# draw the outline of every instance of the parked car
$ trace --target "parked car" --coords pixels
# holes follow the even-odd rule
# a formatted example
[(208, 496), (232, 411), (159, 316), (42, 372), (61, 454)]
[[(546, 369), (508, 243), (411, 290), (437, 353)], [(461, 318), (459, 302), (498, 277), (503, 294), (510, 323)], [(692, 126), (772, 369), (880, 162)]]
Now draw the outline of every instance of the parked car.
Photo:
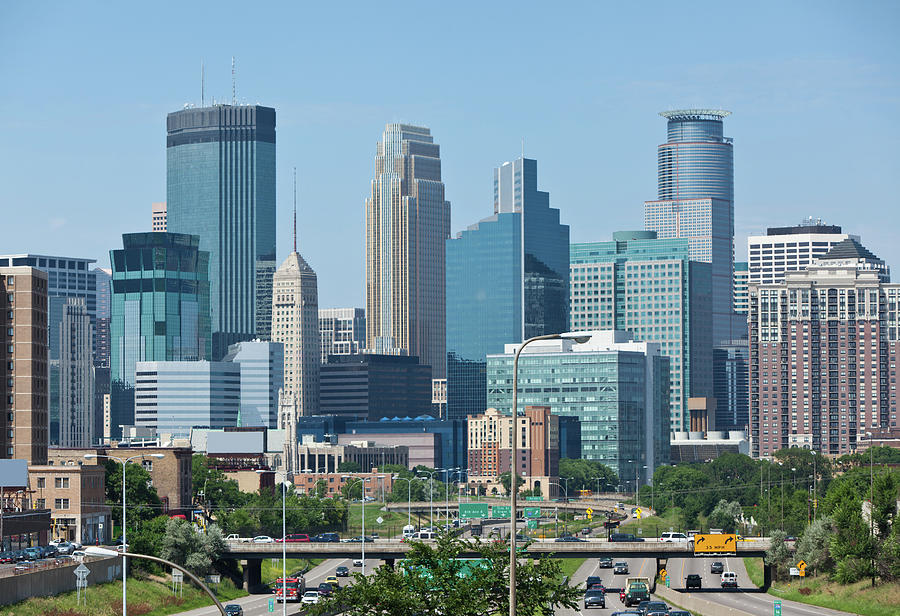
[[(287, 543), (309, 543), (310, 539), (309, 535), (304, 533), (295, 533), (293, 534), (289, 534), (284, 537), (283, 541)], [(283, 542), (281, 538), (275, 540), (275, 542), (279, 543)]]
[(710, 569), (710, 573), (715, 574), (722, 574), (724, 571), (724, 564), (719, 561), (715, 561), (711, 563)]
[(273, 538), (269, 536), (261, 535), (253, 538), (251, 543), (264, 543), (266, 544), (275, 542)]
[(628, 574), (629, 572), (628, 563), (623, 561), (619, 562), (616, 562), (614, 566), (614, 574)]
[(75, 547), (73, 544), (66, 542), (60, 542), (55, 546), (59, 554), (66, 554), (70, 555), (75, 551)]
[(605, 608), (605, 594), (603, 590), (591, 589), (586, 591), (584, 598), (584, 609), (593, 608)]
[(244, 612), (241, 605), (237, 604), (227, 604), (224, 606), (225, 614), (228, 616), (244, 616)]
[(721, 587), (724, 588), (730, 587), (737, 588), (738, 585), (737, 580), (737, 573), (729, 571), (726, 571), (721, 574)]
[(702, 577), (698, 574), (689, 574), (686, 578), (685, 587), (688, 589), (702, 589)]
[(301, 604), (318, 604), (320, 596), (318, 590), (307, 590), (301, 599)]
[(598, 564), (599, 568), (613, 568), (613, 559), (609, 557), (603, 557), (599, 559)]
[(349, 575), (349, 569), (345, 566), (338, 566), (335, 571), (335, 576), (338, 577), (348, 577)]

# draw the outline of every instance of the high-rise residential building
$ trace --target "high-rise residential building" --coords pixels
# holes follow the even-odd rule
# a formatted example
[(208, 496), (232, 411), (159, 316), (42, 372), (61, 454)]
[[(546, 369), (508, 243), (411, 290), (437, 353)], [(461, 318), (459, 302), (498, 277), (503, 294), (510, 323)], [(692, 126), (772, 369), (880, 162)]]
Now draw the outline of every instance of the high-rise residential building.
[(502, 352), (505, 344), (519, 342), (534, 336), (566, 331), (568, 327), (569, 299), (569, 226), (560, 223), (560, 211), (550, 207), (549, 193), (537, 190), (537, 161), (525, 157), (504, 164), (494, 170), (494, 214), (467, 228), (446, 242), (447, 360), (447, 415), (453, 419), (464, 419), (468, 415), (482, 413), (487, 408), (485, 381), (486, 358), (488, 354)]
[(210, 359), (211, 350), (209, 282), (208, 278), (209, 254), (199, 248), (200, 239), (196, 236), (174, 233), (149, 232), (143, 233), (123, 234), (123, 248), (109, 251), (112, 267), (110, 333), (110, 387), (113, 437), (120, 435), (120, 426), (134, 424), (134, 391), (136, 363), (142, 361), (194, 361)]
[(60, 328), (60, 382), (59, 445), (63, 447), (86, 447), (92, 444), (94, 436), (94, 371), (91, 352), (92, 338), (91, 324), (84, 300), (80, 298), (70, 298), (63, 308), (63, 316)]
[[(656, 467), (669, 462), (669, 358), (664, 356), (658, 342), (634, 342), (629, 332), (607, 330), (593, 332), (592, 340), (579, 345), (570, 340), (539, 341), (526, 346), (520, 356), (518, 366), (519, 394), (517, 400), (522, 410), (529, 406), (547, 406), (555, 415), (578, 417), (581, 423), (581, 458), (602, 462), (615, 470), (624, 484), (634, 488), (634, 482), (646, 483)], [(511, 414), (514, 355), (518, 345), (510, 343), (503, 354), (489, 355), (487, 369), (488, 405), (505, 414)]]
[(645, 229), (657, 232), (659, 238), (689, 238), (690, 260), (710, 263), (712, 274), (712, 343), (734, 338), (732, 311), (734, 211), (733, 139), (724, 136), (723, 121), (731, 112), (711, 109), (688, 109), (660, 113), (667, 121), (667, 142), (658, 146), (658, 200), (644, 202)]
[(278, 395), (283, 386), (284, 355), (282, 343), (265, 342), (256, 340), (239, 342), (230, 346), (224, 361), (240, 364), (241, 389), (240, 418), (239, 425), (243, 427), (260, 426), (276, 429), (278, 421)]
[(2, 413), (0, 413), (0, 458), (25, 459), (30, 464), (46, 464), (49, 441), (48, 426), (49, 422), (48, 405), (49, 394), (47, 333), (49, 316), (48, 274), (34, 267), (24, 266), (0, 266), (0, 308), (4, 325), (0, 331), (0, 378), (3, 385)]
[(734, 267), (733, 290), (733, 298), (734, 312), (743, 315), (745, 319), (748, 312), (748, 302), (749, 266), (748, 262), (735, 262)]
[(92, 271), (95, 275), (96, 307), (96, 318), (93, 324), (93, 362), (96, 367), (109, 367), (109, 330), (111, 297), (110, 284), (112, 273), (111, 268), (96, 268)]
[(167, 203), (164, 202), (151, 203), (152, 217), (152, 226), (151, 230), (157, 232), (155, 231), (167, 232)]
[(446, 199), (441, 174), (440, 150), (428, 128), (401, 124), (387, 124), (382, 139), (378, 144), (370, 196), (366, 201), (366, 281), (367, 349), (374, 353), (418, 356), (423, 364), (431, 366), (433, 378), (445, 378), (445, 308), (445, 243), (450, 231), (450, 203)]
[(190, 436), (191, 428), (221, 428), (237, 426), (241, 402), (241, 365), (233, 362), (185, 361), (136, 362), (135, 400), (135, 426), (155, 429), (158, 434), (169, 434), (180, 437)]
[(843, 233), (840, 226), (826, 224), (820, 219), (810, 218), (795, 226), (767, 228), (767, 235), (752, 235), (748, 237), (748, 255), (749, 283), (768, 284), (781, 282), (787, 272), (802, 271), (817, 259), (823, 256), (837, 244), (849, 238), (860, 242), (860, 237)]
[(749, 346), (747, 338), (721, 342), (713, 347), (713, 394), (716, 400), (715, 423), (715, 431), (747, 430), (749, 425)]
[(868, 434), (877, 435), (897, 431), (897, 392), (894, 384), (900, 335), (900, 284), (889, 283), (889, 271), (884, 262), (850, 237), (801, 271), (787, 272), (781, 282), (769, 284), (750, 283), (749, 321), (750, 335), (750, 419), (753, 456), (770, 457), (776, 450), (796, 446), (835, 456), (851, 453)]
[(319, 310), (319, 326), (321, 345), (321, 363), (326, 364), (330, 355), (353, 355), (361, 353), (365, 349), (366, 341), (366, 321), (365, 310), (361, 308), (329, 308)]
[(421, 416), (430, 414), (432, 401), (431, 370), (429, 366), (420, 364), (415, 356), (382, 355), (365, 353), (354, 355), (331, 355), (327, 364), (321, 365), (321, 403), (320, 410), (322, 414), (373, 420)]
[(185, 109), (168, 114), (167, 121), (167, 229), (172, 232), (195, 235), (201, 239), (199, 249), (209, 253), (210, 308), (214, 358), (221, 358), (231, 343), (255, 338), (258, 319), (257, 306), (271, 296), (270, 273), (274, 268), (276, 251), (275, 142), (275, 109), (256, 105), (215, 105), (211, 107)]
[(571, 330), (613, 329), (631, 332), (635, 339), (659, 344), (662, 354), (670, 358), (670, 411), (672, 431), (687, 430), (689, 418), (687, 411), (688, 397), (712, 396), (712, 344), (710, 326), (711, 265), (690, 260), (689, 239), (683, 238), (658, 239), (654, 231), (623, 231), (614, 233), (612, 241), (571, 244)]

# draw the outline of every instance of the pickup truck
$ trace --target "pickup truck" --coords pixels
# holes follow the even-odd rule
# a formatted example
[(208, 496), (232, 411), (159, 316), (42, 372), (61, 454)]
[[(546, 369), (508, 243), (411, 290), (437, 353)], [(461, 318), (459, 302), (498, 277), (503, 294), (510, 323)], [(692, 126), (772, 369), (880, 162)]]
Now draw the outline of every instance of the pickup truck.
[(226, 541), (233, 541), (238, 542), (247, 543), (251, 542), (251, 538), (247, 537), (240, 537), (237, 533), (233, 533), (228, 535), (223, 539)]
[(650, 596), (649, 587), (642, 582), (634, 582), (629, 584), (628, 584), (626, 593), (625, 594), (624, 603), (627, 608), (639, 604), (643, 601), (650, 601)]

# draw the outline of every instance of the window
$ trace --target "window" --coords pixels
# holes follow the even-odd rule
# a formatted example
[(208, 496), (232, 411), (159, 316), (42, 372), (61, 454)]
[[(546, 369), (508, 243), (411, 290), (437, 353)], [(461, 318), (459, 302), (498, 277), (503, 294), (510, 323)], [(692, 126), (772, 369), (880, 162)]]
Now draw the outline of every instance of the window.
[(69, 498), (57, 498), (54, 502), (54, 508), (58, 510), (65, 510), (69, 509)]
[(56, 477), (54, 483), (56, 488), (69, 488), (69, 477)]
[(42, 477), (37, 478), (37, 487), (38, 489), (42, 489), (46, 487), (46, 478)]
[(46, 507), (46, 500), (42, 498), (40, 498), (35, 500), (35, 505), (37, 509), (45, 509)]
[(143, 469), (149, 472), (153, 472), (153, 461), (151, 460), (142, 460), (142, 465)]

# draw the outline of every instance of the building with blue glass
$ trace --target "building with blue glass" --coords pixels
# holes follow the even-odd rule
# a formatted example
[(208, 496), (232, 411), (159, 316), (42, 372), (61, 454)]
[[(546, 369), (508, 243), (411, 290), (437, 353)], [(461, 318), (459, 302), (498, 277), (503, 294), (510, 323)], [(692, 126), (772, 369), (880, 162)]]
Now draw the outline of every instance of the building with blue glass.
[(689, 109), (659, 113), (668, 121), (667, 142), (658, 146), (658, 200), (644, 202), (645, 229), (657, 232), (659, 238), (689, 238), (690, 259), (712, 264), (712, 338), (714, 343), (734, 338), (732, 311), (734, 246), (734, 195), (733, 140), (724, 136), (723, 121), (731, 112), (711, 109)]
[(264, 427), (275, 430), (278, 426), (278, 395), (284, 384), (284, 347), (283, 343), (254, 340), (236, 343), (230, 346), (223, 361), (237, 363), (240, 367), (240, 416), (238, 424), (242, 427)]
[(276, 232), (275, 109), (256, 105), (215, 105), (211, 107), (191, 108), (171, 113), (167, 116), (167, 231), (200, 237), (200, 249), (209, 253), (210, 315), (214, 358), (221, 358), (231, 343), (254, 338), (259, 324), (267, 333), (271, 318), (272, 276), (275, 270)]
[(683, 238), (658, 239), (654, 231), (623, 231), (614, 233), (612, 241), (571, 244), (571, 330), (615, 329), (629, 332), (638, 340), (659, 344), (663, 354), (670, 358), (670, 411), (673, 431), (688, 430), (689, 418), (687, 402), (689, 397), (712, 396), (712, 343), (710, 327), (711, 265), (690, 260), (689, 239)]
[[(538, 341), (527, 346), (520, 356), (518, 366), (518, 401), (520, 415), (527, 406), (547, 406), (556, 415), (578, 417), (581, 425), (581, 457), (608, 465), (617, 472), (623, 485), (633, 488), (636, 477), (639, 484), (647, 483), (656, 467), (669, 463), (670, 439), (669, 404), (669, 358), (663, 355), (658, 342), (634, 342), (626, 331), (594, 331), (591, 340), (581, 345), (569, 340)], [(507, 345), (502, 353), (487, 356), (488, 405), (506, 414), (511, 413), (513, 357), (518, 345)]]
[(198, 236), (160, 232), (123, 234), (123, 248), (110, 251), (112, 270), (110, 318), (110, 367), (111, 425), (113, 438), (119, 434), (121, 425), (134, 425), (134, 399), (135, 365), (141, 361), (193, 361), (209, 359), (211, 351), (208, 263), (209, 253), (200, 249)]
[(534, 336), (567, 331), (569, 315), (569, 226), (560, 223), (560, 210), (550, 207), (549, 193), (537, 190), (537, 160), (520, 158), (494, 169), (494, 214), (447, 240), (447, 418), (464, 420), (467, 415), (483, 413), (487, 409), (485, 372), (487, 354), (503, 352), (504, 344), (518, 342)]

